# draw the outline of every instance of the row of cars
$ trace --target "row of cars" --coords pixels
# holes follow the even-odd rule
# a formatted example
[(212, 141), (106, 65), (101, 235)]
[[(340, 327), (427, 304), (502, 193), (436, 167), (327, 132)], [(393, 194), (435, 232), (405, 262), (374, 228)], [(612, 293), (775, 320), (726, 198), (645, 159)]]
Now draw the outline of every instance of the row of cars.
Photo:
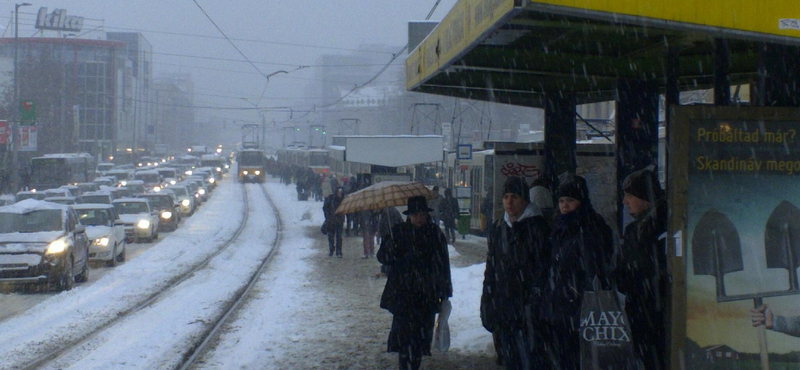
[(61, 291), (71, 289), (76, 282), (87, 281), (90, 269), (89, 261), (101, 262), (111, 267), (126, 260), (126, 246), (133, 242), (151, 242), (159, 237), (159, 231), (172, 231), (178, 228), (182, 217), (191, 216), (203, 202), (208, 200), (211, 192), (222, 178), (222, 172), (212, 167), (168, 167), (163, 164), (160, 169), (142, 168), (135, 171), (123, 170), (124, 174), (115, 174), (113, 168), (92, 183), (67, 185), (54, 189), (25, 191), (16, 194), (13, 200), (5, 198), (8, 205), (0, 206), (0, 286), (39, 284)]

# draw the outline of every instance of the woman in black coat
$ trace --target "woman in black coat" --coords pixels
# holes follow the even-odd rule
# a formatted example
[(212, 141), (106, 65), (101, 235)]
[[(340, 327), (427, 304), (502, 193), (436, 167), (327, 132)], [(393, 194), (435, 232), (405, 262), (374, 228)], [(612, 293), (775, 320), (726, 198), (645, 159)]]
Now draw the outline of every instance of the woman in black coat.
[(561, 180), (558, 193), (560, 215), (551, 234), (551, 264), (546, 292), (549, 304), (544, 306), (543, 318), (547, 320), (549, 327), (550, 341), (557, 362), (554, 367), (563, 370), (575, 370), (580, 368), (580, 343), (578, 333), (583, 292), (593, 290), (593, 281), (596, 276), (603, 288), (609, 288), (609, 271), (613, 257), (612, 231), (600, 215), (596, 213), (591, 204), (586, 183), (582, 177), (570, 175)]
[(449, 258), (446, 239), (440, 228), (431, 222), (428, 207), (424, 197), (411, 197), (409, 201), (408, 210), (404, 213), (409, 216), (407, 221), (394, 226), (391, 234), (385, 235), (377, 255), (378, 261), (388, 267), (388, 278), (381, 300), (380, 307), (389, 310), (393, 315), (392, 325), (388, 341), (388, 352), (399, 352), (400, 369), (420, 369), (422, 355), (430, 356), (435, 317), (439, 310), (441, 302), (452, 296), (452, 286), (450, 274)]

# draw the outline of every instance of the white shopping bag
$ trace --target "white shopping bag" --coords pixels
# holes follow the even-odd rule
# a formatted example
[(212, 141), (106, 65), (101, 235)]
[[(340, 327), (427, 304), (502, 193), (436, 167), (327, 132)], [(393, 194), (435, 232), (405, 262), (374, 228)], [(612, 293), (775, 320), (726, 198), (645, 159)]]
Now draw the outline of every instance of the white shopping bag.
[(448, 321), (450, 314), (452, 310), (452, 306), (449, 300), (444, 300), (441, 304), (435, 327), (433, 345), (439, 352), (448, 352), (450, 345), (450, 331)]

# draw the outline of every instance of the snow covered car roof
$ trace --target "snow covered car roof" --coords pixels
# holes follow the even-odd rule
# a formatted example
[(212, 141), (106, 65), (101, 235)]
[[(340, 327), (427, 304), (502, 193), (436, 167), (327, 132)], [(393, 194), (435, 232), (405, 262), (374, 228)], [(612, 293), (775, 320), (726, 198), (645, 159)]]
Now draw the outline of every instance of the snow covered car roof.
[(117, 199), (112, 202), (115, 203), (122, 203), (133, 202), (137, 202), (141, 203), (142, 202), (146, 203), (148, 202), (147, 199), (139, 198), (120, 198), (122, 199)]
[(87, 204), (76, 204), (72, 206), (73, 209), (78, 210), (99, 209), (114, 209), (113, 205), (107, 204), (89, 203), (85, 203)]
[(81, 195), (84, 196), (91, 196), (106, 195), (110, 196), (113, 194), (107, 190), (100, 190), (98, 191), (88, 192)]
[(6, 206), (0, 207), (0, 213), (10, 213), (23, 214), (41, 210), (60, 210), (64, 212), (69, 210), (70, 206), (34, 199), (28, 199)]
[(141, 175), (139, 174), (148, 175), (159, 175), (159, 174), (157, 170), (142, 170), (140, 171), (136, 171), (136, 175)]

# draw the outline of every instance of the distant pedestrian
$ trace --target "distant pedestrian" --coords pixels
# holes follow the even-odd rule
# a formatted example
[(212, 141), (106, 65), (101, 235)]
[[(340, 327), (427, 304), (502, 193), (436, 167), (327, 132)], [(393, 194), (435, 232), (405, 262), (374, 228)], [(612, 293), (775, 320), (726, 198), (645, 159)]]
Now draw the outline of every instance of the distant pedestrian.
[(592, 207), (586, 182), (582, 177), (570, 174), (562, 176), (557, 192), (560, 216), (550, 237), (551, 251), (550, 265), (543, 317), (548, 321), (549, 337), (546, 341), (552, 346), (556, 361), (555, 368), (562, 370), (578, 370), (580, 365), (580, 342), (578, 334), (580, 313), (584, 292), (594, 290), (593, 283), (595, 276), (605, 290), (609, 288), (609, 272), (613, 256), (612, 231), (602, 218)]
[(439, 186), (433, 186), (432, 191), (434, 194), (434, 198), (429, 201), (428, 203), (431, 209), (434, 209), (431, 213), (431, 217), (434, 224), (438, 226), (440, 225), (440, 210), (442, 201), (442, 197), (439, 192)]
[(445, 235), (449, 237), (451, 243), (455, 243), (456, 233), (456, 221), (459, 215), (459, 207), (457, 199), (452, 196), (452, 189), (449, 188), (445, 190), (445, 196), (440, 205), (440, 215), (445, 227)]
[(446, 239), (440, 228), (431, 223), (429, 214), (431, 210), (427, 205), (425, 197), (409, 197), (407, 212), (408, 220), (395, 226), (390, 234), (382, 242), (377, 257), (381, 264), (388, 266), (388, 279), (381, 298), (380, 307), (388, 310), (394, 315), (388, 341), (388, 352), (399, 352), (399, 369), (404, 370), (415, 370), (420, 368), (422, 357), (431, 355), (435, 316), (439, 311), (442, 302), (452, 296), (452, 286), (448, 250)]
[(542, 292), (547, 282), (547, 271), (550, 255), (548, 238), (549, 230), (540, 210), (530, 202), (527, 185), (523, 177), (510, 177), (504, 182), (503, 197), (504, 216), (491, 226), (488, 238), (488, 250), (481, 302), (481, 318), (484, 327), (493, 334), (499, 361), (509, 370), (549, 369), (549, 363), (544, 343), (546, 326), (539, 316), (543, 302)]
[(375, 239), (378, 227), (378, 214), (375, 212), (370, 210), (366, 210), (361, 212), (360, 216), (362, 224), (361, 230), (363, 241), (364, 254), (363, 258), (368, 258), (374, 256), (375, 252), (374, 248)]
[(666, 305), (670, 285), (667, 271), (666, 240), (662, 235), (667, 231), (667, 205), (656, 173), (647, 169), (631, 173), (623, 182), (624, 197), (622, 202), (635, 220), (625, 227), (622, 244), (615, 257), (614, 281), (618, 290), (626, 296), (625, 308), (630, 326), (634, 348), (645, 369), (660, 370), (668, 368), (666, 358), (667, 348)]
[(323, 210), (325, 217), (326, 228), (329, 245), (329, 256), (333, 256), (335, 251), (337, 257), (342, 258), (342, 244), (343, 240), (342, 235), (344, 220), (344, 215), (335, 214), (344, 197), (343, 189), (340, 187), (336, 189), (335, 193), (326, 198), (323, 206)]

